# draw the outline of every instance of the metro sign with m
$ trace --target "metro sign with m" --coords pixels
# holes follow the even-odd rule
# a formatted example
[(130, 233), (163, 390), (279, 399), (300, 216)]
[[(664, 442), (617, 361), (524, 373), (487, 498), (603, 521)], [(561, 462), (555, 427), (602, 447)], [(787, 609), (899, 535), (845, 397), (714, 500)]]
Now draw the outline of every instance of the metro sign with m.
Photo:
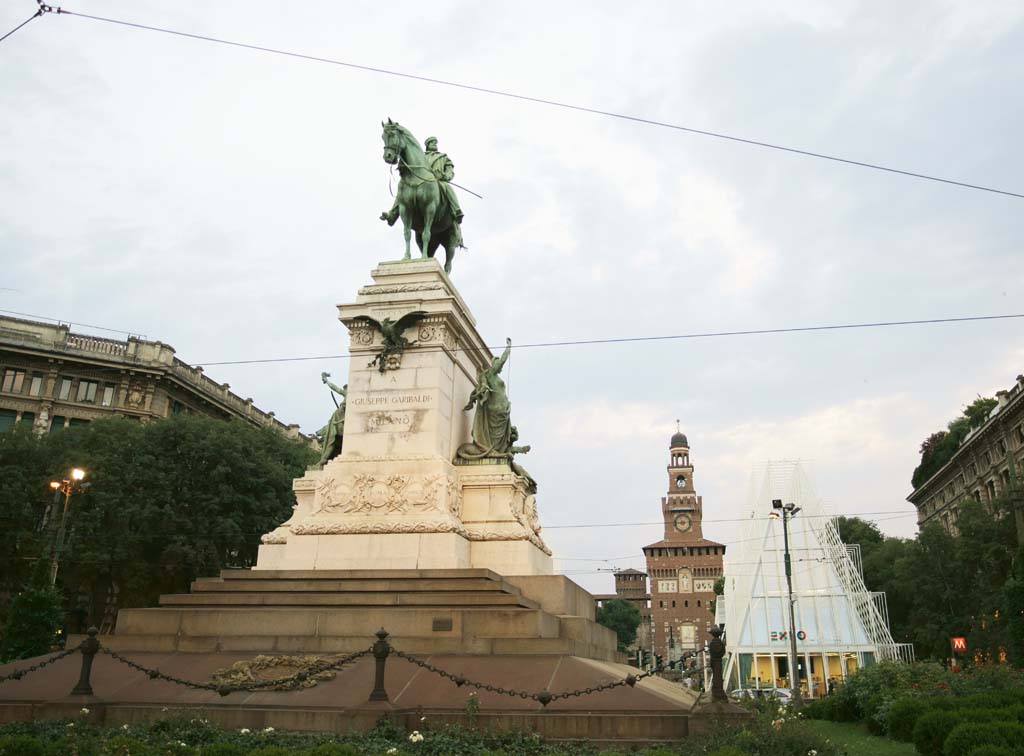
[(966, 637), (952, 637), (951, 640), (952, 648), (953, 652), (966, 652)]

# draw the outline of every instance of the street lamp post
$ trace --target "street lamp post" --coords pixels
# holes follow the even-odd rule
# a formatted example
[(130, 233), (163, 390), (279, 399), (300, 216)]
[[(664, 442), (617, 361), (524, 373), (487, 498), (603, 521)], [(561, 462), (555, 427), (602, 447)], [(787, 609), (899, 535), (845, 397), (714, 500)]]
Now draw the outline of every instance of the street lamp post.
[(87, 485), (82, 483), (86, 472), (80, 468), (72, 468), (69, 478), (58, 481), (51, 481), (50, 487), (64, 495), (64, 507), (57, 534), (56, 541), (51, 560), (51, 585), (55, 585), (59, 562), (59, 557), (64, 544), (67, 517), (70, 499), (72, 492), (79, 491)]
[(788, 520), (799, 512), (800, 508), (791, 503), (784, 504), (781, 500), (772, 500), (773, 511), (769, 515), (774, 519), (782, 519), (784, 534), (784, 565), (788, 591), (789, 615), (790, 665), (790, 674), (792, 701), (794, 705), (799, 705), (801, 696), (799, 680), (794, 603), (792, 581), (792, 570), (788, 534)]

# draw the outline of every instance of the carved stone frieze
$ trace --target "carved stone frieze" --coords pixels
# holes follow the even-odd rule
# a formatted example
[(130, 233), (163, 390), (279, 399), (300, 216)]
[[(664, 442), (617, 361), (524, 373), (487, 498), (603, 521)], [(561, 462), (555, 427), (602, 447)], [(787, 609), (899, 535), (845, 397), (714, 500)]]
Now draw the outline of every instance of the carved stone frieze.
[(449, 349), (455, 349), (457, 340), (451, 329), (442, 322), (426, 322), (421, 324), (418, 331), (416, 343), (421, 345), (436, 344), (440, 344)]
[(261, 538), (261, 543), (269, 545), (274, 544), (283, 544), (287, 543), (289, 531), (287, 529), (279, 528), (274, 531), (263, 535)]
[(447, 478), (448, 496), (450, 513), (456, 518), (461, 519), (463, 506), (462, 488), (456, 478), (449, 476)]
[(350, 336), (352, 344), (367, 345), (371, 345), (374, 340), (374, 331), (370, 328), (357, 327), (352, 329), (350, 332)]
[(359, 288), (358, 295), (379, 295), (384, 294), (407, 293), (441, 290), (445, 289), (444, 284), (439, 282), (429, 282), (427, 283), (416, 283), (392, 285), (370, 285)]
[(537, 534), (521, 527), (497, 527), (492, 525), (476, 526), (467, 526), (467, 538), (472, 541), (504, 541), (527, 540), (550, 557), (552, 552)]
[(452, 486), (441, 473), (429, 473), (421, 475), (374, 475), (366, 473), (357, 473), (350, 476), (339, 477), (325, 476), (318, 481), (313, 514), (415, 514), (427, 511), (447, 511), (441, 493), (450, 491)]
[(297, 535), (371, 534), (410, 533), (456, 533), (468, 538), (467, 530), (461, 523), (445, 520), (371, 520), (367, 521), (355, 520), (333, 520), (312, 518), (293, 527), (292, 532)]

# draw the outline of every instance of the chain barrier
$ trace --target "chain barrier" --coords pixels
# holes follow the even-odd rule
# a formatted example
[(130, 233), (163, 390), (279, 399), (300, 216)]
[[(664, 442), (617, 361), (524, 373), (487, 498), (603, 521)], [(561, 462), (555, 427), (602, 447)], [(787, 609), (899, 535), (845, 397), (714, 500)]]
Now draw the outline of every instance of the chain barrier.
[(319, 662), (290, 676), (238, 684), (204, 683), (192, 681), (164, 673), (157, 669), (149, 668), (135, 662), (108, 648), (102, 647), (100, 651), (127, 666), (143, 673), (153, 680), (162, 680), (193, 689), (215, 691), (223, 697), (235, 692), (251, 692), (293, 683), (301, 683), (313, 676), (325, 672), (338, 670), (343, 666), (371, 652), (372, 649), (366, 649), (329, 662)]
[[(635, 675), (631, 674), (620, 680), (567, 692), (555, 693), (545, 690), (538, 692), (519, 691), (476, 681), (449, 672), (390, 646), (390, 653), (430, 672), (452, 681), (457, 687), (468, 686), (481, 690), (507, 696), (536, 701), (545, 707), (553, 701), (592, 694), (625, 686), (633, 687), (642, 680), (655, 675), (691, 658), (695, 654), (688, 654), (675, 661)], [(700, 667), (683, 673), (691, 674), (704, 669)]]
[(62, 659), (79, 651), (79, 647), (75, 647), (58, 653), (48, 659), (44, 660), (25, 668), (17, 670), (6, 675), (0, 676), (0, 683), (12, 680), (20, 680), (25, 676), (48, 666)]
[(290, 676), (240, 683), (199, 682), (178, 677), (143, 665), (99, 643), (96, 628), (90, 628), (88, 638), (74, 648), (65, 650), (35, 664), (0, 677), (0, 683), (10, 680), (18, 680), (79, 651), (83, 657), (82, 677), (74, 692), (91, 692), (89, 681), (92, 658), (96, 653), (103, 653), (114, 660), (148, 676), (152, 680), (161, 680), (195, 690), (214, 691), (223, 697), (235, 692), (253, 692), (295, 684), (297, 687), (311, 678), (324, 672), (337, 671), (359, 658), (372, 654), (377, 661), (376, 680), (371, 700), (388, 700), (383, 686), (384, 665), (389, 654), (393, 654), (427, 671), (449, 680), (459, 687), (465, 686), (510, 697), (536, 701), (545, 707), (554, 701), (589, 695), (626, 686), (632, 688), (640, 681), (679, 666), (679, 673), (687, 677), (704, 672), (708, 665), (686, 669), (681, 665), (698, 655), (692, 651), (673, 661), (636, 674), (629, 674), (622, 679), (571, 691), (555, 693), (545, 690), (538, 692), (521, 691), (480, 682), (447, 671), (393, 647), (388, 640), (388, 633), (382, 628), (377, 634), (378, 641), (371, 647), (338, 659), (318, 661)]

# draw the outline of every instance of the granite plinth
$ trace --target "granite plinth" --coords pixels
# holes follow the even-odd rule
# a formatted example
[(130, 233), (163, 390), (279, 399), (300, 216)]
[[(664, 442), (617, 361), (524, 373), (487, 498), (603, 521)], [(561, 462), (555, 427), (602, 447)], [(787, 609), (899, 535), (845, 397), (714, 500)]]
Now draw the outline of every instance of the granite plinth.
[[(339, 317), (351, 333), (348, 385), (342, 452), (319, 470), (311, 470), (294, 482), (296, 505), (291, 517), (262, 539), (256, 569), (344, 569), (489, 568), (505, 574), (528, 575), (552, 574), (551, 552), (541, 539), (536, 496), (525, 479), (513, 472), (507, 460), (492, 460), (483, 465), (453, 465), (456, 449), (471, 438), (472, 412), (464, 409), (480, 372), (493, 359), (466, 304), (438, 263), (429, 260), (381, 264), (372, 271), (373, 284), (360, 288), (354, 303), (338, 305)], [(381, 333), (368, 320), (397, 319), (416, 310), (426, 315), (404, 335), (410, 344), (382, 370), (371, 364), (382, 348)]]

